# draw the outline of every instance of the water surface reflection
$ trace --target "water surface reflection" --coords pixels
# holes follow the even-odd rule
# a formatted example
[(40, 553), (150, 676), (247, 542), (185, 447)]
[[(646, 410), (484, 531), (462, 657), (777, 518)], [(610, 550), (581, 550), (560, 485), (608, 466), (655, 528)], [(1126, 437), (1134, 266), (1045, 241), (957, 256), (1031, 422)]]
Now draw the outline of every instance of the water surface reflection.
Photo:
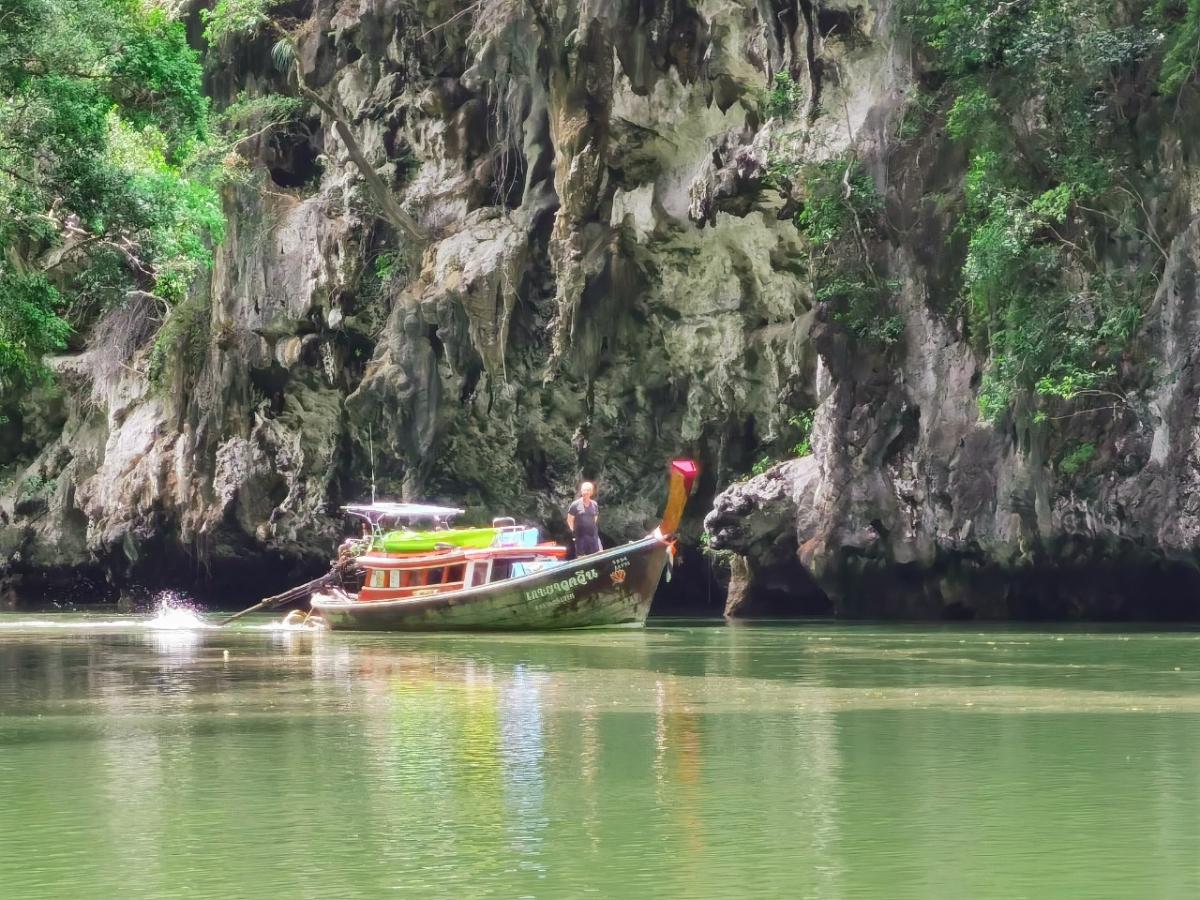
[(253, 623), (239, 630), (158, 631), (112, 628), (0, 628), (0, 881), (14, 897), (57, 897), (87, 889), (96, 896), (566, 896), (1041, 897), (1200, 896), (1200, 779), (1193, 760), (1200, 733), (1200, 677), (1196, 635), (695, 627), (527, 636), (380, 636), (268, 631)]

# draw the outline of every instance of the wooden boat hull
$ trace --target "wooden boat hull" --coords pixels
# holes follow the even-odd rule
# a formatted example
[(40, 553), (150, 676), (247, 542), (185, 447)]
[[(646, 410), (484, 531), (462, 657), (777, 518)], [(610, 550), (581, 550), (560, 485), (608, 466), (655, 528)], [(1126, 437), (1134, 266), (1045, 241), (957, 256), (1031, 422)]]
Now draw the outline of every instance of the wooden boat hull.
[(313, 595), (312, 608), (333, 629), (396, 631), (450, 630), (541, 630), (644, 623), (667, 560), (668, 544), (653, 535), (642, 540), (571, 561), (542, 572), (450, 593), (396, 600), (361, 601), (341, 591)]

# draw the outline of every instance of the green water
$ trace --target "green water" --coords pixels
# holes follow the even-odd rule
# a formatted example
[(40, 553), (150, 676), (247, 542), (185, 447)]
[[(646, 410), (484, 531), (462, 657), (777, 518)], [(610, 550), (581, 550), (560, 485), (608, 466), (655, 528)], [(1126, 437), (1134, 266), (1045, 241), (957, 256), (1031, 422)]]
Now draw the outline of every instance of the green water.
[(132, 619), (0, 616), (0, 897), (15, 898), (503, 897), (1200, 898), (1200, 635), (1192, 633), (1032, 632), (867, 627), (662, 625), (639, 630), (483, 637), (315, 634), (267, 630), (264, 618), (233, 631), (148, 629)]

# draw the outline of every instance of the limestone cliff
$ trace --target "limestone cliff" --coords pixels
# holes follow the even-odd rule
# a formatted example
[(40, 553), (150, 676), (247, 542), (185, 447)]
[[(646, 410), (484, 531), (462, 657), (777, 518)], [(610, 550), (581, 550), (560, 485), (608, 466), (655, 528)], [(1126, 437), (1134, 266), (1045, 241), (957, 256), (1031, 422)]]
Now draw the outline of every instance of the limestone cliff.
[[(907, 39), (900, 10), (885, 0), (293, 0), (281, 6), (296, 33), (298, 85), (273, 63), (269, 33), (207, 49), (210, 93), (219, 108), (239, 96), (288, 93), (305, 99), (306, 110), (289, 129), (275, 129), (247, 147), (248, 177), (225, 190), (229, 228), (206, 282), (195, 287), (168, 377), (152, 378), (157, 320), (136, 297), (99, 324), (82, 351), (53, 361), (57, 386), (25, 398), (10, 416), (1, 458), (10, 488), (0, 506), (0, 557), (13, 597), (72, 591), (80, 599), (132, 583), (206, 583), (245, 596), (323, 564), (341, 528), (337, 505), (371, 494), (451, 500), (476, 510), (502, 510), (557, 528), (574, 485), (582, 475), (599, 482), (609, 542), (634, 537), (653, 521), (672, 454), (694, 454), (705, 466), (689, 537), (719, 491), (742, 479), (763, 454), (781, 456), (798, 438), (794, 416), (814, 408), (813, 452), (721, 493), (708, 523), (714, 549), (734, 552), (732, 605), (783, 596), (786, 609), (931, 615), (1027, 611), (1012, 602), (1012, 573), (1052, 570), (1059, 560), (1176, 557), (1193, 568), (1195, 225), (1172, 232), (1169, 261), (1140, 338), (1159, 374), (1141, 391), (1136, 422), (1095, 415), (1070, 422), (1112, 465), (1064, 478), (1051, 462), (1064, 430), (998, 425), (979, 420), (977, 389), (985, 358), (944, 302), (956, 289), (940, 251), (953, 231), (953, 212), (938, 200), (962, 185), (964, 162), (934, 121), (922, 138), (899, 140), (922, 64)], [(849, 337), (815, 296), (810, 254), (795, 223), (806, 190), (798, 179), (779, 176), (773, 164), (840, 161), (853, 154), (885, 200), (889, 226), (863, 243), (876, 265), (899, 284), (888, 319), (900, 330), (883, 350)], [(790, 116), (769, 109), (768, 92), (785, 74)], [(198, 10), (206, 3), (177, 3), (199, 45)], [(1182, 139), (1168, 124), (1160, 128), (1164, 147)]]
[[(257, 591), (245, 576), (272, 583), (322, 563), (341, 525), (337, 504), (369, 495), (427, 497), (513, 512), (556, 527), (581, 474), (600, 482), (609, 541), (643, 532), (659, 508), (665, 460), (681, 451), (699, 454), (707, 464), (706, 491), (749, 466), (755, 445), (780, 428), (783, 400), (804, 393), (811, 378), (806, 294), (792, 258), (799, 252), (778, 193), (756, 191), (763, 164), (752, 142), (762, 126), (757, 99), (772, 70), (794, 63), (767, 5), (725, 2), (690, 3), (352, 0), (287, 3), (283, 12), (302, 22), (296, 51), (305, 86), (331, 108), (314, 102), (298, 125), (251, 148), (252, 179), (225, 192), (229, 226), (208, 282), (195, 289), (188, 337), (166, 386), (148, 379), (154, 325), (134, 302), (110, 315), (85, 351), (52, 361), (58, 386), (13, 410), (5, 452), (11, 485), (0, 514), (0, 546), (9, 585), (26, 595), (86, 577), (91, 585), (210, 579), (222, 590)], [(210, 92), (218, 108), (241, 94), (296, 93), (270, 60), (270, 34), (209, 50)], [(422, 239), (397, 229), (352, 158), (338, 123), (350, 126), (355, 141), (396, 202), (419, 223)], [(197, 40), (199, 3), (184, 3)]]

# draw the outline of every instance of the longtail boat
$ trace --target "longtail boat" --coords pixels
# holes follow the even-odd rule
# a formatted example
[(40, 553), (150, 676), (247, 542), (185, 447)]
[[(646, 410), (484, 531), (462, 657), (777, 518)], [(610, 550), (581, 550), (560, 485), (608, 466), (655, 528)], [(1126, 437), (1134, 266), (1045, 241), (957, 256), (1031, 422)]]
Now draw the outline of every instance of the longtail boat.
[[(677, 459), (670, 464), (668, 498), (662, 521), (652, 534), (617, 547), (567, 561), (565, 546), (538, 541), (536, 529), (516, 525), (511, 519), (494, 521), (496, 533), (489, 547), (470, 546), (470, 541), (437, 540), (450, 535), (453, 529), (427, 531), (433, 548), (423, 552), (393, 552), (373, 534), (364, 537), (365, 550), (354, 560), (364, 579), (356, 592), (337, 585), (312, 595), (311, 609), (329, 628), (384, 631), (552, 629), (644, 623), (661, 576), (673, 552), (673, 538), (699, 470), (694, 461)], [(370, 519), (372, 507), (356, 507), (362, 517)], [(451, 514), (458, 510), (435, 508)], [(378, 519), (371, 526), (379, 533)]]

